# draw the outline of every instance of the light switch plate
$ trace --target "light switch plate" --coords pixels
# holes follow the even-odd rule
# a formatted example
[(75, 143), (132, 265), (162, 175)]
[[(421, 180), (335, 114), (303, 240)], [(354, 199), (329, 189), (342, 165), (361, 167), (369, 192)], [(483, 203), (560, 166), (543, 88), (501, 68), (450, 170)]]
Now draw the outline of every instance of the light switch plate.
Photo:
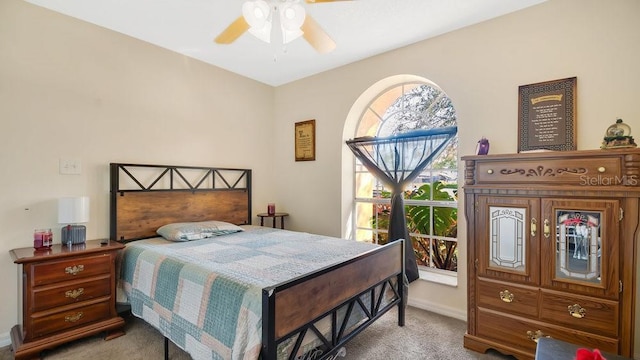
[(76, 175), (81, 174), (82, 167), (81, 162), (79, 159), (60, 159), (59, 162), (59, 173), (61, 174), (65, 174)]

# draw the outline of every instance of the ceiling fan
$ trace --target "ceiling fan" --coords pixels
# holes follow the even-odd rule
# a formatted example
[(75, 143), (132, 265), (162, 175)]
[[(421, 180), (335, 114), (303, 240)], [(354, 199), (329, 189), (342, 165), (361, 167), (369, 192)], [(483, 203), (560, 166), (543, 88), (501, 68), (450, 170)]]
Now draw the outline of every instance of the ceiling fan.
[[(274, 22), (278, 22), (282, 35), (284, 45), (301, 36), (317, 51), (321, 53), (328, 53), (335, 49), (336, 45), (331, 38), (310, 15), (306, 14), (305, 8), (300, 5), (300, 0), (247, 0), (243, 3), (242, 10), (243, 14), (234, 21), (214, 39), (217, 44), (231, 44), (247, 31), (259, 39), (268, 43), (271, 43), (271, 35)], [(306, 4), (325, 3), (350, 0), (304, 0)]]

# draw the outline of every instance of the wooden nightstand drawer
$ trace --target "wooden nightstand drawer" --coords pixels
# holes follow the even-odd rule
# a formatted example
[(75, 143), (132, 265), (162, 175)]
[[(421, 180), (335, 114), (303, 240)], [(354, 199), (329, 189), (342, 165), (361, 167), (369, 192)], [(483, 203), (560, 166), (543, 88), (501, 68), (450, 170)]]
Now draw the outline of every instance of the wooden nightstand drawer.
[(34, 316), (32, 321), (34, 338), (36, 338), (69, 329), (74, 327), (109, 318), (110, 317), (111, 307), (109, 299), (106, 299), (105, 301), (60, 312), (49, 315), (38, 317)]
[(491, 308), (506, 311), (512, 314), (517, 314), (537, 318), (538, 316), (538, 299), (539, 293), (538, 288), (519, 286), (513, 284), (481, 279), (477, 281), (478, 291), (478, 306)]
[(109, 274), (111, 270), (111, 258), (108, 253), (90, 256), (76, 257), (59, 261), (55, 261), (39, 263), (32, 265), (32, 278), (33, 286), (43, 285), (58, 282), (94, 276), (104, 274)]
[(108, 275), (104, 275), (95, 279), (69, 282), (60, 285), (39, 287), (33, 291), (32, 301), (30, 305), (32, 312), (36, 312), (60, 306), (88, 300), (104, 296), (109, 296), (111, 293), (111, 277)]
[(598, 298), (594, 298), (583, 296), (562, 294), (551, 291), (542, 290), (541, 319), (551, 321), (573, 329), (586, 331), (607, 336), (617, 337), (618, 333), (619, 317), (618, 319), (619, 307), (617, 302)]

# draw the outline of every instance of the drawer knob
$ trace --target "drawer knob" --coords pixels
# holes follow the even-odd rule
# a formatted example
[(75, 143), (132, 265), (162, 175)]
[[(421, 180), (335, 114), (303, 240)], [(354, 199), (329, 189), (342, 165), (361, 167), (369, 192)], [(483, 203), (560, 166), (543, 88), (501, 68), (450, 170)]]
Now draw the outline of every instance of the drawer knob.
[(551, 336), (544, 335), (542, 331), (540, 330), (536, 330), (538, 331), (527, 331), (527, 336), (529, 339), (530, 340), (535, 342), (536, 343), (537, 343), (539, 339), (545, 337), (549, 338)]
[(606, 168), (601, 166), (602, 167), (598, 167), (597, 171), (601, 173), (604, 173), (606, 170)]
[(65, 273), (67, 274), (76, 275), (84, 270), (84, 265), (78, 265), (76, 266), (70, 267), (66, 267), (65, 269)]
[(487, 172), (489, 174), (493, 174), (494, 171), (492, 169), (488, 169)]
[(568, 307), (568, 311), (571, 316), (575, 318), (584, 318), (586, 315), (586, 309), (585, 309), (578, 304), (573, 304), (575, 305), (569, 305)]
[(70, 315), (66, 315), (65, 318), (65, 322), (76, 322), (80, 320), (83, 316), (83, 312), (78, 312), (78, 313)]
[(509, 303), (513, 302), (514, 298), (514, 294), (507, 290), (505, 290), (500, 292), (500, 298), (503, 302), (508, 303)]
[(80, 288), (73, 290), (69, 290), (65, 292), (65, 297), (70, 298), (68, 297), (75, 299), (82, 295), (84, 292), (84, 288)]

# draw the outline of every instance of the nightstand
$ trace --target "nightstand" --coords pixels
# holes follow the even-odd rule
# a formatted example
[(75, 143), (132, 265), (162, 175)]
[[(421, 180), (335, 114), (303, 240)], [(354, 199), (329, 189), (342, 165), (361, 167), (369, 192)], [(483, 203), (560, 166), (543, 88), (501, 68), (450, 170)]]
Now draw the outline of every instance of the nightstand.
[(261, 213), (257, 214), (258, 217), (260, 217), (260, 225), (264, 227), (264, 218), (272, 218), (272, 227), (275, 228), (276, 226), (276, 221), (279, 217), (280, 221), (280, 228), (284, 230), (284, 217), (288, 216), (290, 214), (286, 213), (276, 212), (275, 214)]
[(42, 350), (49, 349), (64, 343), (101, 332), (106, 332), (105, 341), (124, 334), (123, 330), (124, 320), (117, 314), (115, 304), (115, 288), (116, 284), (115, 263), (117, 252), (125, 246), (111, 240), (102, 245), (100, 240), (94, 240), (71, 246), (56, 244), (49, 249), (41, 250), (30, 248), (12, 249), (10, 253), (15, 263), (21, 265), (22, 323), (11, 328), (11, 339), (15, 360), (37, 358)]

